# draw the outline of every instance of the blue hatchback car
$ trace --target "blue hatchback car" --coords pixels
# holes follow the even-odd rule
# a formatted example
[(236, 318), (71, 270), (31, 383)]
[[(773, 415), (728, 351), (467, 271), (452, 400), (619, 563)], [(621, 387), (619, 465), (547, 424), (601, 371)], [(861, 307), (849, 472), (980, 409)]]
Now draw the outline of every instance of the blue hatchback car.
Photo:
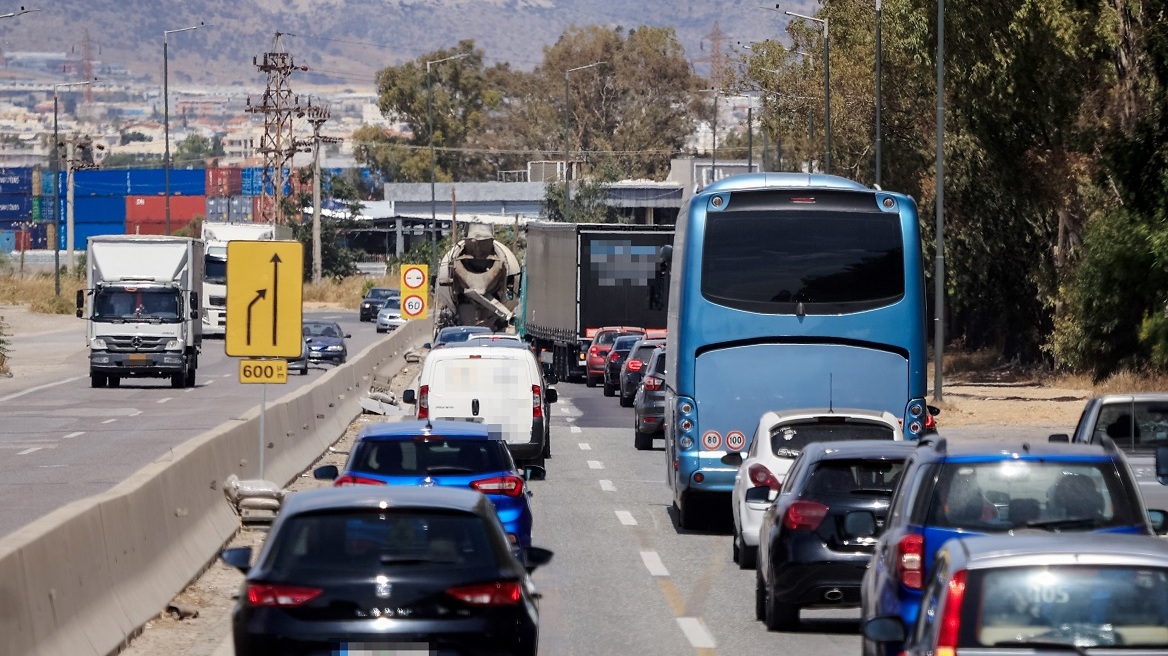
[[(1143, 505), (1141, 493), (1124, 455), (1109, 441), (1101, 445), (1054, 443), (995, 444), (983, 442), (951, 445), (943, 438), (930, 437), (923, 440), (908, 458), (890, 505), (889, 516), (860, 588), (863, 618), (898, 615), (906, 627), (914, 625), (921, 605), (922, 589), (932, 568), (935, 553), (949, 539), (973, 535), (1038, 532), (1052, 534), (1099, 532), (1151, 535), (1162, 530), (1164, 513), (1153, 512), (1154, 522)], [(901, 645), (864, 639), (863, 655), (899, 654)]]
[(473, 422), (409, 420), (371, 425), (359, 434), (343, 471), (331, 465), (314, 469), (314, 478), (335, 481), (334, 486), (369, 485), (436, 486), (468, 488), (479, 491), (491, 500), (517, 554), (522, 556), (531, 544), (532, 515), (526, 470), (518, 470), (501, 436), (489, 431), (485, 425)]

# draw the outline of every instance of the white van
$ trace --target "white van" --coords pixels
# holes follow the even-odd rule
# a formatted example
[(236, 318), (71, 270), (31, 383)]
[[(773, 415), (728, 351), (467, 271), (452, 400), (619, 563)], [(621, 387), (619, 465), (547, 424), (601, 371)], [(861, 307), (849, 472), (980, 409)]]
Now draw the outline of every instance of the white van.
[(550, 455), (550, 404), (557, 400), (557, 390), (546, 385), (541, 369), (533, 354), (527, 349), (468, 347), (439, 349), (426, 356), (418, 381), (418, 390), (405, 390), (402, 401), (417, 405), (417, 418), (422, 419), (452, 419), (474, 421), (497, 427), (518, 465), (544, 465), (544, 459)]

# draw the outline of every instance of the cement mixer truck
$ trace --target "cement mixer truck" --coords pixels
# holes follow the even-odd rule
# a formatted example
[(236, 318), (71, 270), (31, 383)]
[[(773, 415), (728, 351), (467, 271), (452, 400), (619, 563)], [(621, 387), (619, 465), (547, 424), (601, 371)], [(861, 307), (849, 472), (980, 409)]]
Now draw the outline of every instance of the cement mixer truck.
[(511, 250), (495, 239), (492, 227), (480, 224), (469, 224), (466, 237), (456, 242), (454, 246), (443, 255), (439, 267), (435, 305), (438, 314), (437, 329), (453, 325), (487, 326), (496, 331), (503, 331), (513, 320), (521, 274), (519, 261)]

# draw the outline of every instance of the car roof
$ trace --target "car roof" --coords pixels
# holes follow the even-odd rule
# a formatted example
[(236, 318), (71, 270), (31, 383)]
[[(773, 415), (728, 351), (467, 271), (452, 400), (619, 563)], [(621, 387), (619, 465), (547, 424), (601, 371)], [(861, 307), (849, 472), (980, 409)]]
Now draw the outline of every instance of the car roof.
[(298, 514), (332, 510), (355, 510), (397, 508), (453, 510), (476, 513), (484, 497), (478, 492), (471, 489), (440, 486), (427, 487), (415, 486), (383, 486), (361, 485), (357, 486), (323, 488), (298, 492), (288, 495), (281, 506), (280, 517), (285, 518)]
[(1071, 460), (1108, 460), (1118, 458), (1120, 452), (1109, 450), (1097, 443), (1075, 443), (1036, 441), (1009, 443), (975, 441), (950, 442), (946, 439), (943, 447), (940, 443), (943, 437), (929, 437), (917, 444), (921, 448), (931, 448), (936, 459), (963, 461), (978, 460), (1060, 458)]
[(1144, 392), (1139, 393), (1123, 394), (1117, 394), (1105, 395), (1091, 400), (1105, 404), (1115, 404), (1135, 402), (1154, 402), (1159, 401), (1164, 402), (1168, 402), (1168, 393)]
[(438, 334), (439, 337), (450, 334), (456, 334), (465, 332), (484, 333), (494, 332), (489, 327), (483, 326), (448, 326), (441, 329)]
[(668, 340), (664, 339), (651, 339), (643, 338), (636, 343), (636, 347), (651, 347), (655, 348), (661, 346), (665, 346)]
[(530, 350), (530, 346), (525, 343), (517, 340), (475, 340), (469, 339), (462, 341), (448, 343), (445, 347), (452, 348), (492, 348), (509, 349)]
[(1117, 565), (1168, 567), (1168, 541), (1150, 536), (1107, 533), (1076, 533), (1073, 540), (1052, 539), (1050, 532), (1037, 530), (1030, 532), (976, 536), (950, 540), (941, 547), (954, 555), (955, 565), (964, 569), (982, 569), (1021, 566), (1080, 565), (1084, 566)]
[(321, 325), (340, 326), (337, 322), (328, 320), (316, 319), (307, 319), (302, 321), (304, 325)]
[(819, 460), (841, 459), (848, 458), (893, 458), (906, 459), (914, 450), (916, 445), (912, 442), (883, 440), (843, 440), (839, 441), (811, 442), (802, 448), (807, 457)]
[(369, 425), (359, 433), (358, 440), (404, 439), (424, 435), (438, 435), (444, 437), (498, 439), (499, 435), (490, 433), (485, 425), (477, 422), (440, 420), (428, 421), (422, 420), (408, 420), (396, 422), (385, 422)]
[(511, 348), (488, 345), (470, 345), (462, 344), (455, 348), (444, 348), (431, 351), (426, 358), (426, 362), (443, 360), (460, 359), (469, 359), (476, 356), (493, 359), (523, 360), (535, 364), (534, 356), (528, 348)]

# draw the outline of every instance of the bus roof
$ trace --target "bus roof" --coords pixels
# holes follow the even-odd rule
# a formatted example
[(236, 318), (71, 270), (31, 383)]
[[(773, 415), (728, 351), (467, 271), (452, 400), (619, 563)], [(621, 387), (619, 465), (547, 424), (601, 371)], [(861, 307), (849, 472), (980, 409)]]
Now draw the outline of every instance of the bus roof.
[(783, 172), (769, 172), (767, 173), (752, 173), (735, 175), (724, 178), (702, 189), (702, 192), (714, 192), (759, 189), (811, 188), (826, 189), (869, 190), (869, 188), (855, 181), (835, 175)]

